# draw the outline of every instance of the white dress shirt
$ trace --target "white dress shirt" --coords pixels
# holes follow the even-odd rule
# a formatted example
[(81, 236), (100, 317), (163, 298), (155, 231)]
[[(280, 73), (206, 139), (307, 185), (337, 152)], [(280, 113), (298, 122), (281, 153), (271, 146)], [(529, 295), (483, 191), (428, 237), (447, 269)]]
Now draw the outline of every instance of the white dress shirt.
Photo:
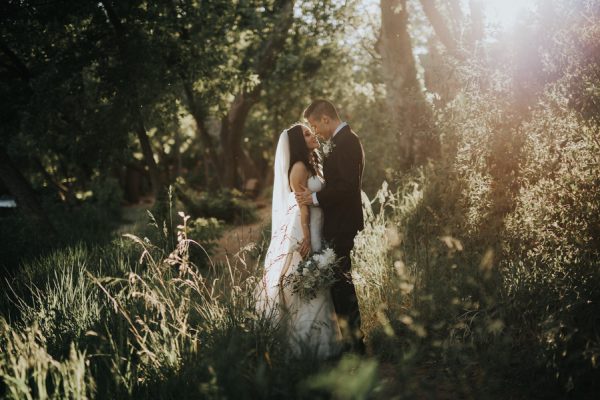
[[(330, 140), (332, 140), (338, 132), (346, 126), (349, 125), (345, 122), (341, 122), (336, 128)], [(319, 206), (319, 201), (318, 203), (316, 192), (313, 192), (312, 195), (313, 204), (316, 206)]]

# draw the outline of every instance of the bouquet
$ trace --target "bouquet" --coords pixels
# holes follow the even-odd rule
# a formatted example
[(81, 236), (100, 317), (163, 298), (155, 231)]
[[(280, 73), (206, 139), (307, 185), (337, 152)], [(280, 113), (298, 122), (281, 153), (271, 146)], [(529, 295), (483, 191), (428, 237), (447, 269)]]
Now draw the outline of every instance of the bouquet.
[(283, 282), (285, 287), (291, 287), (292, 293), (299, 295), (302, 299), (307, 301), (315, 298), (319, 291), (330, 287), (336, 281), (335, 272), (335, 268), (339, 261), (333, 249), (325, 247), (322, 251), (316, 252), (309, 258), (300, 262), (294, 272), (289, 274), (285, 277)]

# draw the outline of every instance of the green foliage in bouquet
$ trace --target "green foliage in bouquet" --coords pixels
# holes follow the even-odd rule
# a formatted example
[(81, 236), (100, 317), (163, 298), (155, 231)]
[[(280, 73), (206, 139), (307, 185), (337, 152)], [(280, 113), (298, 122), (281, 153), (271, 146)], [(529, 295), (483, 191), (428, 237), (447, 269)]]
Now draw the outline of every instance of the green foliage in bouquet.
[(339, 261), (333, 249), (325, 247), (322, 251), (316, 252), (310, 257), (300, 262), (295, 270), (284, 277), (283, 286), (291, 288), (292, 293), (299, 295), (303, 300), (308, 301), (315, 298), (318, 292), (329, 288), (336, 280), (335, 268)]

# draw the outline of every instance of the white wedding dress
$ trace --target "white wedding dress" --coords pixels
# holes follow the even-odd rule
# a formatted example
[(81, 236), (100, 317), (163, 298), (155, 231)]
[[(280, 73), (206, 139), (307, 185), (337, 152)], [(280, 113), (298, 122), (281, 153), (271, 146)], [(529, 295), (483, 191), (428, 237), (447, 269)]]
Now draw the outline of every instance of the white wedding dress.
[[(322, 289), (313, 300), (305, 300), (291, 292), (290, 288), (282, 285), (284, 277), (294, 272), (302, 259), (297, 250), (303, 239), (300, 210), (296, 202), (294, 194), (289, 187), (285, 162), (281, 163), (286, 153), (280, 148), (282, 140), (280, 139), (275, 166), (276, 173), (273, 198), (273, 216), (271, 242), (265, 260), (265, 269), (257, 297), (257, 310), (268, 313), (275, 321), (286, 324), (289, 331), (289, 343), (295, 356), (310, 354), (322, 359), (335, 355), (340, 351), (341, 335), (330, 291)], [(313, 252), (320, 251), (322, 244), (323, 212), (320, 207), (310, 206), (310, 217), (311, 246)], [(308, 188), (313, 192), (321, 191), (325, 184), (319, 176), (313, 176), (308, 179)], [(285, 170), (285, 177), (281, 176)]]

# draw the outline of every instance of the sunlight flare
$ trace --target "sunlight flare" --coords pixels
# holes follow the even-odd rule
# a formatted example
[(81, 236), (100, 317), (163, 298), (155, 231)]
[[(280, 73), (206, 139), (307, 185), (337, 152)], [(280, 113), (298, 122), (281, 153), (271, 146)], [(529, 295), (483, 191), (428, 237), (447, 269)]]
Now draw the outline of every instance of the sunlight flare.
[(501, 26), (500, 28), (506, 29), (512, 26), (516, 21), (525, 11), (533, 9), (535, 1), (533, 0), (483, 0), (482, 2), (488, 21), (492, 24)]

